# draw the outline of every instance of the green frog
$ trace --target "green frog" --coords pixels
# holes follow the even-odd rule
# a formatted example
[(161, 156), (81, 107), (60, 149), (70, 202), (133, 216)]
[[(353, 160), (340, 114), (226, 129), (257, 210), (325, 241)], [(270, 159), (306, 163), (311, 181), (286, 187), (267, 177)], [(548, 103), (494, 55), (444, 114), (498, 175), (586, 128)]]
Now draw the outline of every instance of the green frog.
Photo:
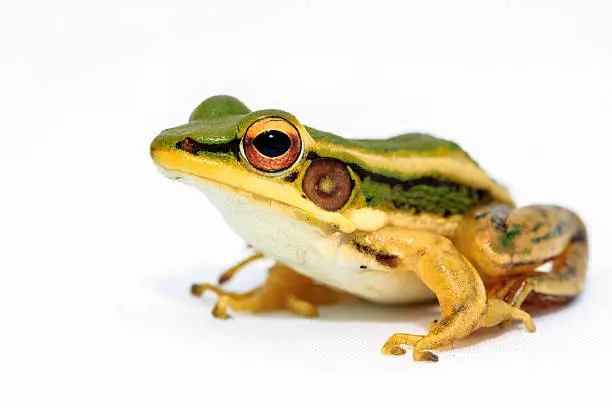
[[(259, 312), (284, 309), (305, 317), (318, 316), (318, 307), (354, 297), (377, 303), (400, 304), (438, 300), (442, 318), (430, 325), (428, 334), (395, 333), (382, 345), (383, 354), (402, 355), (411, 347), (414, 361), (438, 361), (433, 350), (450, 345), (480, 328), (521, 321), (529, 332), (536, 331), (529, 308), (548, 308), (569, 302), (581, 292), (585, 280), (588, 255), (587, 233), (583, 222), (574, 212), (558, 206), (536, 205), (516, 208), (507, 190), (496, 182), (456, 143), (419, 133), (404, 134), (387, 139), (351, 140), (301, 124), (291, 113), (273, 109), (251, 111), (238, 99), (224, 95), (208, 98), (192, 112), (188, 123), (162, 131), (149, 146), (152, 159), (165, 176), (196, 187), (207, 195), (232, 229), (257, 251), (250, 257), (222, 274), (218, 284), (193, 284), (191, 293), (198, 295), (210, 290), (219, 296), (212, 315), (227, 319), (229, 310)], [(234, 293), (222, 289), (222, 285), (247, 263), (264, 257), (275, 262), (262, 286), (246, 293)]]

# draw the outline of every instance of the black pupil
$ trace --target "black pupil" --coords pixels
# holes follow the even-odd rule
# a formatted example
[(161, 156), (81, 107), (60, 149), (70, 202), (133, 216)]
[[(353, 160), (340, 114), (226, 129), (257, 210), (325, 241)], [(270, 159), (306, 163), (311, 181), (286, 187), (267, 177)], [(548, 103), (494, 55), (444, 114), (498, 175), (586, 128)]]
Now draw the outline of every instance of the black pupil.
[(268, 157), (277, 157), (282, 155), (288, 151), (291, 146), (291, 139), (283, 132), (276, 130), (269, 130), (261, 133), (253, 140), (253, 144), (260, 153)]

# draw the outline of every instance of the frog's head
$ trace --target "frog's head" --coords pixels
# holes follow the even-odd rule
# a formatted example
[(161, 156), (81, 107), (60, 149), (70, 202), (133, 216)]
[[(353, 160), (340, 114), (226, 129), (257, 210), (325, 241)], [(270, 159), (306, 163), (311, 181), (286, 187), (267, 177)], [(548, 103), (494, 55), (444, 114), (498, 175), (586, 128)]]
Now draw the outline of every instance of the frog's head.
[(182, 180), (192, 184), (208, 184), (265, 204), (274, 204), (283, 211), (304, 215), (304, 219), (347, 232), (355, 231), (355, 225), (346, 214), (355, 204), (356, 187), (359, 181), (349, 167), (337, 159), (316, 158), (318, 153), (313, 150), (315, 144), (306, 128), (291, 114), (278, 110), (263, 110), (251, 112), (242, 102), (230, 96), (215, 96), (204, 101), (193, 111), (188, 124), (162, 131), (153, 141), (150, 148), (151, 156), (160, 169), (169, 177)]

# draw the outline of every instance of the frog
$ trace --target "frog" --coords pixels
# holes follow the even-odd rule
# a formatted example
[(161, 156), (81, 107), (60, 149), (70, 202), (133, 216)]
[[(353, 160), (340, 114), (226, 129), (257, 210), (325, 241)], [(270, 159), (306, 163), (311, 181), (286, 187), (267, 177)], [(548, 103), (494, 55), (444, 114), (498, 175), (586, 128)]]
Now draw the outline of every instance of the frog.
[[(243, 102), (227, 94), (210, 97), (197, 106), (185, 124), (162, 131), (150, 144), (150, 154), (155, 165), (165, 176), (200, 189), (222, 215), (229, 227), (253, 247), (253, 255), (224, 272), (217, 283), (192, 284), (191, 291), (196, 297), (212, 291), (218, 298), (211, 314), (221, 320), (230, 317), (228, 310), (257, 313), (284, 310), (306, 317), (318, 317), (320, 307), (355, 298), (382, 304), (415, 304), (437, 301), (442, 318), (431, 323), (425, 334), (393, 333), (381, 347), (384, 355), (403, 355), (412, 350), (413, 361), (437, 362), (439, 351), (483, 328), (508, 327), (514, 320), (522, 323), (528, 332), (535, 332), (532, 310), (550, 310), (568, 304), (583, 291), (588, 263), (588, 243), (586, 225), (575, 212), (557, 205), (516, 206), (507, 188), (490, 177), (477, 162), (456, 143), (422, 133), (408, 133), (388, 138), (347, 139), (302, 124), (293, 114), (277, 109), (250, 110)], [(263, 285), (244, 293), (225, 290), (223, 285), (247, 265), (261, 258), (273, 261)]]

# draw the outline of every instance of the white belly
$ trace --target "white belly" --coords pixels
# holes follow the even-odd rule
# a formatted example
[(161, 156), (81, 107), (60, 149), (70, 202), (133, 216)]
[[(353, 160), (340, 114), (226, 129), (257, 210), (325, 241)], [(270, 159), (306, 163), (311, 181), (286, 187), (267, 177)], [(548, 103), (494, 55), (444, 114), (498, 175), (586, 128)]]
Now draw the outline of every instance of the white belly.
[(290, 214), (288, 206), (272, 201), (257, 200), (217, 183), (192, 179), (183, 181), (200, 189), (220, 211), (231, 228), (265, 256), (289, 266), (298, 272), (326, 285), (342, 290), (369, 301), (384, 303), (401, 303), (418, 302), (435, 298), (433, 294), (412, 271), (390, 269), (381, 265), (372, 258), (357, 251), (353, 247), (342, 241), (343, 235), (339, 233), (327, 234), (306, 221), (305, 216), (298, 214)]

